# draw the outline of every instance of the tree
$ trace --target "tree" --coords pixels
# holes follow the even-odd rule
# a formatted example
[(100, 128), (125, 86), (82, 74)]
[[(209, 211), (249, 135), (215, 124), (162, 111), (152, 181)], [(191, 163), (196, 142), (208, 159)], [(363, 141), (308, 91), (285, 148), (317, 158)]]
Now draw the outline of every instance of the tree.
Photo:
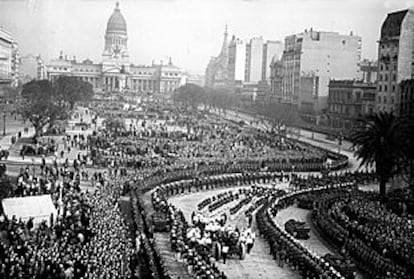
[(19, 87), (5, 86), (7, 87), (2, 88), (3, 93), (3, 97), (7, 104), (8, 103), (15, 103), (15, 102), (18, 98), (21, 88)]
[(412, 118), (406, 118), (403, 122), (403, 133), (402, 138), (403, 142), (402, 145), (404, 149), (404, 156), (401, 163), (403, 170), (402, 177), (414, 191), (414, 124)]
[(8, 176), (4, 174), (5, 175), (0, 176), (0, 200), (4, 199), (9, 197), (13, 190), (13, 186), (12, 182)]
[(80, 80), (74, 77), (60, 77), (53, 83), (47, 80), (31, 81), (23, 85), (23, 89), (21, 95), (21, 100), (18, 107), (18, 111), (22, 116), (25, 119), (29, 120), (35, 128), (36, 136), (40, 135), (43, 129), (47, 125), (53, 125), (54, 122), (60, 120), (65, 120), (68, 118), (70, 110), (72, 110), (75, 104), (80, 101), (86, 101), (92, 98), (93, 95), (92, 84)]
[(181, 103), (187, 106), (190, 106), (194, 108), (197, 108), (198, 104), (202, 104), (205, 94), (205, 92), (203, 88), (197, 85), (193, 84), (187, 84), (182, 86), (177, 89), (173, 96), (173, 100), (177, 102)]
[(355, 148), (357, 158), (361, 159), (361, 165), (372, 166), (375, 164), (375, 169), (379, 182), (380, 195), (384, 196), (386, 193), (386, 182), (400, 171), (400, 162), (404, 151), (401, 140), (402, 132), (402, 128), (401, 121), (391, 113), (380, 113), (368, 116), (364, 119), (360, 119), (355, 131), (351, 136), (351, 140)]
[(77, 102), (88, 101), (92, 99), (94, 93), (92, 85), (88, 82), (83, 81), (76, 77), (60, 76), (54, 83), (55, 88), (60, 100), (68, 103), (71, 110), (72, 110)]
[(66, 117), (67, 117), (67, 111), (65, 103), (60, 101), (51, 82), (47, 80), (42, 80), (38, 81), (31, 81), (23, 86), (22, 97), (18, 107), (18, 111), (22, 116), (25, 119), (30, 121), (35, 129), (36, 135), (37, 136), (41, 134), (44, 127), (52, 121)]

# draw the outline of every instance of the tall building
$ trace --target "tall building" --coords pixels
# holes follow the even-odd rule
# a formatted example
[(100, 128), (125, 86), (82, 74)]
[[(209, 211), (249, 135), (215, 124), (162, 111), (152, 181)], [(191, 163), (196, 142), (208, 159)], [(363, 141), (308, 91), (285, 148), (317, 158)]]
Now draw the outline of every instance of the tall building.
[(381, 36), (379, 41), (378, 56), (378, 76), (377, 89), (378, 93), (376, 105), (376, 110), (381, 111), (394, 112), (399, 114), (401, 99), (400, 83), (405, 80), (411, 80), (414, 76), (414, 59), (413, 55), (414, 49), (414, 10), (403, 10), (388, 14), (381, 28)]
[(288, 36), (285, 39), (285, 47), (282, 58), (282, 64), (283, 70), (281, 91), (279, 95), (282, 102), (293, 104), (306, 113), (320, 113), (326, 106), (329, 89), (328, 87), (330, 79), (359, 79), (360, 75), (359, 63), (361, 59), (361, 37), (352, 34), (348, 35), (344, 35), (334, 32), (321, 32), (310, 29), (302, 33)]
[(231, 79), (229, 76), (229, 68), (228, 64), (229, 58), (229, 46), (228, 39), (227, 24), (225, 29), (223, 42), (220, 53), (217, 57), (211, 57), (206, 69), (205, 80), (205, 85), (208, 87), (215, 87), (226, 86), (231, 83)]
[(414, 79), (409, 79), (411, 80), (405, 80), (400, 83), (400, 89), (399, 87), (400, 97), (399, 106), (398, 110), (399, 116), (406, 118), (414, 119)]
[(82, 80), (91, 83), (95, 91), (100, 92), (133, 92), (156, 93), (165, 93), (172, 92), (185, 82), (183, 72), (177, 66), (173, 65), (171, 57), (167, 63), (160, 62), (159, 64), (145, 65), (135, 65), (130, 62), (127, 44), (128, 39), (126, 22), (117, 3), (115, 8), (107, 23), (104, 39), (104, 49), (102, 55), (102, 63), (95, 63), (88, 59), (81, 61), (77, 61), (76, 57), (71, 58), (65, 55), (61, 52), (58, 58), (51, 60), (47, 67), (47, 78), (53, 80), (63, 75), (77, 77)]
[(38, 80), (45, 79), (45, 70), (44, 63), (40, 56), (36, 56), (32, 54), (27, 55), (23, 56), (20, 59), (20, 63), (19, 67), (20, 71), (19, 78), (22, 83), (26, 83), (30, 81), (35, 79)]
[(249, 84), (249, 88), (260, 83), (270, 85), (270, 67), (273, 57), (280, 59), (283, 52), (283, 44), (279, 41), (264, 41), (262, 37), (256, 37), (251, 39), (247, 42), (233, 36), (229, 43), (227, 41), (227, 25), (224, 35), (224, 39), (220, 54), (216, 57), (212, 57), (206, 69), (206, 87), (224, 86), (241, 87)]
[(246, 53), (245, 76), (245, 82), (252, 84), (257, 84), (261, 81), (266, 82), (270, 85), (270, 67), (273, 57), (280, 59), (283, 52), (283, 44), (279, 41), (264, 41), (262, 37), (257, 37), (251, 39), (246, 45)]
[(271, 70), (271, 65), (274, 60), (280, 60), (282, 56), (283, 52), (283, 43), (280, 41), (267, 41), (263, 46), (263, 51), (262, 76), (262, 80), (268, 82), (266, 83), (270, 84)]
[(14, 40), (12, 36), (9, 32), (2, 28), (0, 28), (0, 84), (5, 85), (14, 86), (14, 87), (18, 85), (19, 69), (19, 55), (18, 44)]
[(19, 49), (18, 45), (16, 41), (13, 41), (12, 45), (12, 49), (11, 74), (12, 81), (11, 84), (12, 87), (17, 87), (19, 84), (19, 72), (20, 56)]
[(282, 83), (284, 71), (283, 70), (283, 64), (281, 60), (279, 60), (275, 55), (272, 60), (270, 67), (270, 92), (272, 97), (277, 103), (281, 103), (282, 101)]
[(335, 128), (344, 128), (348, 129), (352, 127), (357, 119), (364, 115), (370, 114), (374, 113), (375, 105), (376, 87), (375, 83), (366, 83), (362, 81), (348, 80), (331, 80), (329, 84), (329, 94), (327, 104), (327, 110), (330, 125)]
[(239, 85), (243, 84), (245, 80), (246, 62), (246, 43), (242, 40), (233, 36), (233, 37), (229, 45), (229, 58), (228, 63), (229, 71), (229, 77), (235, 84)]
[(245, 82), (250, 83), (256, 84), (262, 80), (263, 62), (263, 51), (264, 45), (262, 37), (258, 37), (256, 38), (252, 38), (247, 45), (246, 58), (246, 71)]

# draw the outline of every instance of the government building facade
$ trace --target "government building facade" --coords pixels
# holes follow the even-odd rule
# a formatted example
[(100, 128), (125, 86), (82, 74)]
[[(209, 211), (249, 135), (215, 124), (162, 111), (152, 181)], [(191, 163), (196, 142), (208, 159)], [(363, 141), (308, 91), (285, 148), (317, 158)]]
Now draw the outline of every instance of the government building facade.
[(186, 77), (185, 73), (179, 68), (173, 64), (171, 59), (166, 63), (162, 63), (157, 64), (153, 63), (149, 66), (145, 65), (135, 65), (130, 62), (127, 44), (128, 39), (126, 21), (120, 11), (118, 2), (108, 21), (105, 36), (105, 42), (102, 57), (102, 62), (97, 64), (88, 59), (81, 61), (77, 61), (75, 57), (69, 58), (61, 52), (58, 58), (51, 60), (47, 67), (47, 78), (52, 81), (56, 79), (60, 76), (74, 76), (84, 81), (91, 83), (95, 91), (104, 93), (117, 92), (144, 93), (165, 93), (172, 92), (185, 83)]

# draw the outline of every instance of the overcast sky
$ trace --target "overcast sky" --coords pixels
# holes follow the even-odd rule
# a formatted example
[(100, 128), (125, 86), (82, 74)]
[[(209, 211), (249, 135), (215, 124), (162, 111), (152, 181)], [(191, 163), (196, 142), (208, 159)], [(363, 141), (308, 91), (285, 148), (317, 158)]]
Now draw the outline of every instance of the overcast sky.
[[(129, 40), (128, 45), (132, 64), (150, 64), (152, 60), (165, 60), (171, 55), (175, 64), (194, 73), (203, 73), (210, 57), (218, 54), (221, 46), (225, 24), (229, 24), (229, 33), (243, 39), (259, 36), (271, 40), (283, 40), (286, 35), (298, 33), (311, 27), (315, 30), (334, 31), (347, 34), (351, 31), (361, 36), (363, 41), (363, 58), (376, 59), (380, 26), (387, 13), (409, 7), (414, 6), (414, 1), (400, 0), (119, 0), (121, 11), (127, 22)], [(46, 61), (57, 56), (61, 49), (71, 57), (75, 56), (80, 59), (89, 58), (99, 63), (104, 44), (104, 34), (107, 21), (115, 6), (116, 0), (0, 0), (0, 25), (12, 32), (20, 47), (21, 55), (32, 53), (42, 55)]]

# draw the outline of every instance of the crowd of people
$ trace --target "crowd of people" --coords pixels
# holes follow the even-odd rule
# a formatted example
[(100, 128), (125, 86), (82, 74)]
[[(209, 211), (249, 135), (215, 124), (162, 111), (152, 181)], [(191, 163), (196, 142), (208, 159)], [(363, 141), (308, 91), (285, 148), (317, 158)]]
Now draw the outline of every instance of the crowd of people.
[(310, 192), (321, 191), (329, 191), (341, 188), (353, 189), (352, 182), (337, 184), (335, 179), (331, 176), (332, 180), (325, 178), (325, 184), (318, 186), (311, 182), (306, 186), (302, 185), (301, 189), (289, 194), (285, 194), (273, 195), (271, 200), (262, 207), (261, 207), (256, 215), (257, 224), (261, 235), (266, 239), (270, 247), (270, 251), (274, 258), (282, 268), (286, 264), (298, 271), (303, 278), (345, 278), (345, 276), (332, 265), (322, 257), (314, 253), (306, 248), (301, 244), (291, 235), (273, 222), (273, 217), (277, 215), (279, 211), (293, 204), (299, 195)]
[[(22, 168), (13, 181), (12, 189), (9, 198), (49, 195), (57, 210), (47, 218), (34, 216), (27, 219), (20, 219), (14, 216), (8, 216), (2, 211), (0, 215), (0, 278), (130, 278), (132, 274), (130, 266), (130, 258), (134, 253), (133, 246), (127, 236), (128, 230), (122, 217), (119, 206), (119, 198), (122, 188), (116, 177), (95, 171), (90, 175), (91, 170), (87, 170), (87, 157), (80, 152), (86, 148), (86, 137), (82, 134), (59, 136), (52, 138), (37, 138), (39, 147), (46, 143), (55, 146), (55, 154), (50, 154), (51, 159), (42, 155), (40, 164), (33, 164)], [(69, 159), (67, 154), (75, 149), (80, 151), (75, 158)], [(81, 185), (87, 182), (92, 186), (89, 190), (82, 189)], [(64, 151), (61, 155), (56, 152), (59, 147)]]
[(363, 269), (373, 275), (374, 278), (409, 278), (413, 272), (413, 234), (414, 230), (413, 225), (414, 220), (412, 216), (399, 216), (386, 208), (386, 204), (381, 202), (376, 195), (355, 191), (345, 193), (333, 193), (319, 198), (317, 210), (314, 214), (317, 226), (323, 231), (345, 252), (357, 259)]
[[(117, 205), (117, 193), (119, 188), (105, 180), (101, 174), (98, 180), (94, 192), (82, 192), (79, 186), (79, 181), (64, 176), (60, 181), (54, 182), (54, 186), (47, 186), (46, 190), (53, 197), (58, 209), (57, 216), (51, 215), (49, 220), (36, 224), (34, 219), (24, 220), (1, 216), (0, 227), (2, 238), (0, 249), (0, 278), (98, 278), (125, 278), (129, 273), (129, 258), (132, 252), (130, 244), (125, 236), (126, 230)], [(32, 192), (22, 194), (37, 194)]]
[[(237, 168), (250, 171), (266, 170), (271, 171), (289, 171), (293, 169), (297, 171), (321, 170), (325, 167), (328, 157), (341, 162), (346, 162), (346, 157), (291, 139), (278, 136), (275, 131), (264, 132), (254, 128), (220, 120), (217, 116), (196, 112), (170, 111), (169, 120), (147, 119), (138, 123), (135, 119), (130, 120), (131, 124), (118, 129), (116, 133), (109, 129), (103, 129), (88, 138), (93, 163), (100, 166), (109, 165), (120, 167), (133, 167), (137, 170), (168, 168), (174, 169), (191, 167), (196, 169), (203, 165), (220, 165), (225, 168)], [(158, 114), (163, 114), (161, 109)]]
[[(373, 174), (364, 172), (323, 175), (298, 175), (291, 172), (326, 170), (329, 161), (337, 169), (347, 164), (346, 157), (291, 139), (280, 136), (273, 131), (264, 132), (240, 123), (232, 123), (202, 112), (164, 111), (159, 108), (152, 111), (152, 117), (142, 120), (131, 119), (122, 129), (100, 128), (88, 137), (81, 135), (65, 136), (59, 140), (63, 153), (55, 154), (52, 164), (47, 164), (44, 156), (39, 170), (33, 167), (23, 168), (18, 177), (12, 196), (20, 197), (49, 194), (58, 210), (57, 216), (51, 216), (48, 221), (36, 225), (33, 219), (21, 220), (0, 216), (1, 243), (0, 248), (0, 278), (133, 278), (143, 274), (149, 278), (171, 279), (156, 243), (149, 212), (140, 199), (145, 192), (157, 188), (152, 208), (166, 215), (170, 229), (170, 244), (177, 260), (184, 263), (192, 277), (206, 279), (227, 278), (217, 267), (217, 260), (226, 263), (228, 256), (235, 255), (242, 259), (253, 249), (256, 235), (251, 226), (254, 213), (257, 217), (258, 230), (269, 244), (271, 253), (281, 266), (286, 264), (299, 271), (304, 278), (341, 278), (342, 274), (328, 262), (309, 251), (273, 223), (272, 216), (292, 202), (293, 197), (271, 185), (281, 182), (289, 182), (296, 194), (321, 188), (343, 188), (354, 189), (359, 184), (373, 181)], [(332, 238), (342, 236), (343, 249), (353, 251), (355, 258), (372, 262), (370, 267), (388, 278), (408, 278), (413, 266), (411, 216), (393, 214), (377, 201), (366, 202), (367, 198), (353, 199), (337, 198), (331, 203), (331, 196), (322, 194), (322, 202), (316, 203), (309, 197), (309, 207), (315, 210), (315, 223)], [(168, 198), (175, 195), (222, 188), (246, 185), (250, 187), (205, 199), (197, 207), (202, 213), (194, 213), (189, 223), (182, 211), (168, 203)], [(212, 217), (218, 209), (230, 203), (229, 215), (239, 214), (243, 207), (247, 220), (245, 229), (230, 225), (226, 214)], [(128, 226), (121, 214), (120, 194), (131, 196), (133, 226)], [(79, 153), (73, 161), (64, 157), (74, 149), (89, 150), (87, 155)], [(107, 170), (91, 174), (86, 170), (88, 163)], [(81, 181), (90, 181), (93, 188), (89, 191), (81, 190)], [(107, 113), (103, 104), (99, 109), (102, 117)]]

